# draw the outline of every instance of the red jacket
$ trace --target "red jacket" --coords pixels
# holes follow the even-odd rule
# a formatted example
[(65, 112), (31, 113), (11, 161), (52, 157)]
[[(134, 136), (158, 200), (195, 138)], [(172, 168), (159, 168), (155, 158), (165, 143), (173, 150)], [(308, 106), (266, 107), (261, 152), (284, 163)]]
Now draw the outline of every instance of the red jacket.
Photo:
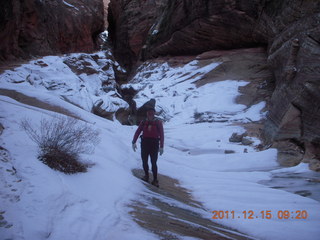
[(134, 137), (132, 143), (136, 143), (137, 140), (141, 132), (143, 132), (142, 137), (145, 138), (152, 138), (159, 139), (160, 141), (160, 148), (163, 148), (164, 144), (164, 134), (162, 121), (157, 119), (153, 119), (155, 120), (144, 120), (140, 122), (139, 126), (134, 135)]

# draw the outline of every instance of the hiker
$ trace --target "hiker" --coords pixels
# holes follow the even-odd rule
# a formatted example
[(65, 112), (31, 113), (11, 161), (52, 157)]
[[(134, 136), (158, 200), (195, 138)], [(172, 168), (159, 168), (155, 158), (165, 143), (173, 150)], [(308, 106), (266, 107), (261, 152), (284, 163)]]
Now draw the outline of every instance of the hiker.
[(163, 128), (162, 121), (156, 118), (155, 117), (155, 109), (152, 105), (146, 107), (147, 113), (147, 118), (140, 123), (138, 128), (135, 133), (133, 138), (132, 145), (133, 150), (136, 151), (137, 147), (136, 142), (138, 138), (140, 133), (143, 132), (141, 138), (141, 155), (145, 176), (141, 179), (147, 182), (149, 181), (149, 173), (148, 158), (150, 155), (152, 167), (153, 179), (152, 184), (159, 187), (157, 176), (157, 165), (158, 151), (161, 155), (163, 154), (164, 140), (164, 133)]

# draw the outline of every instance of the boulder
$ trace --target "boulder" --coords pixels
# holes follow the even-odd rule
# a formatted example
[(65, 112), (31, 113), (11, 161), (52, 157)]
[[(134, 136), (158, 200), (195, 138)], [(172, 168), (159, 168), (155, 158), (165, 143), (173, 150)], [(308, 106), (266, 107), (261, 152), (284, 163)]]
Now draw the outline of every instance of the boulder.
[(315, 171), (320, 172), (320, 160), (315, 159), (311, 159), (309, 165), (310, 170), (311, 170)]
[(115, 111), (111, 109), (111, 111), (102, 99), (98, 99), (94, 104), (92, 108), (92, 113), (101, 117), (111, 120), (115, 119), (114, 118)]
[[(83, 74), (91, 75), (92, 74), (96, 74), (99, 72), (99, 68), (96, 67), (97, 64), (94, 59), (90, 55), (86, 54), (82, 54), (79, 56), (73, 56), (67, 57), (64, 61), (64, 62), (72, 71), (78, 75)], [(105, 66), (105, 70), (107, 70), (111, 67), (109, 66)]]
[(233, 142), (238, 143), (242, 142), (243, 139), (245, 135), (245, 133), (241, 134), (235, 133), (234, 132), (230, 138), (229, 137), (229, 142)]
[(148, 110), (151, 109), (155, 109), (156, 104), (156, 100), (155, 99), (151, 99), (145, 103), (140, 107), (138, 108), (136, 112), (136, 116), (135, 118), (137, 122), (138, 125), (142, 120), (146, 119), (147, 113)]
[(281, 166), (290, 167), (298, 165), (302, 160), (304, 155), (304, 151), (303, 147), (298, 145), (295, 142), (287, 140), (280, 140), (282, 141), (277, 141), (273, 143), (272, 147), (274, 147), (278, 149), (277, 158), (278, 161)]
[(236, 152), (233, 150), (225, 150), (224, 153), (227, 154), (232, 154)]
[(247, 146), (253, 144), (254, 142), (248, 138), (244, 137), (244, 139), (243, 137), (241, 142), (242, 144)]

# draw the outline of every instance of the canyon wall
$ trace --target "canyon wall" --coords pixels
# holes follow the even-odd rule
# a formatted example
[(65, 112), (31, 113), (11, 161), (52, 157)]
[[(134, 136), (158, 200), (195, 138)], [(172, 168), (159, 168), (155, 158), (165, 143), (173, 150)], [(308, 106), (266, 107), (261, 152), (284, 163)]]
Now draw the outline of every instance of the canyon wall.
[(254, 30), (257, 26), (257, 20), (261, 11), (261, 7), (258, 0), (250, 1), (243, 0), (239, 1), (234, 1), (218, 0), (214, 1), (206, 0), (173, 0), (169, 1), (165, 0), (160, 1), (152, 0), (135, 0), (131, 1), (125, 0), (113, 1), (111, 0), (109, 16), (110, 25), (109, 30), (114, 46), (116, 57), (127, 66), (132, 66), (136, 61), (159, 56), (170, 55), (180, 55), (197, 54), (214, 49), (230, 49), (250, 47), (256, 46), (267, 43), (261, 34)]
[(28, 58), (33, 56), (75, 52), (89, 52), (97, 49), (98, 45), (97, 40), (99, 35), (104, 29), (104, 17), (103, 0), (58, 0), (54, 1), (48, 0), (3, 0), (1, 5), (0, 12), (0, 37), (1, 41), (0, 50), (0, 60), (3, 61), (21, 58)]
[(260, 30), (267, 37), (269, 42), (268, 53), (268, 61), (274, 73), (275, 79), (275, 90), (272, 95), (265, 130), (266, 140), (272, 142), (279, 147), (280, 159), (285, 164), (298, 164), (302, 159), (306, 162), (310, 162), (314, 168), (319, 168), (319, 161), (314, 161), (314, 159), (320, 159), (320, 47), (320, 1), (314, 0), (289, 0), (279, 1), (274, 0), (270, 1), (266, 1), (262, 14), (259, 20)]
[(109, 6), (108, 19), (109, 25), (108, 29), (110, 38), (113, 44), (114, 55), (129, 71), (135, 63), (139, 60), (142, 49), (148, 37), (151, 26), (155, 24), (160, 13), (162, 13), (168, 0), (121, 0), (113, 1), (111, 0)]

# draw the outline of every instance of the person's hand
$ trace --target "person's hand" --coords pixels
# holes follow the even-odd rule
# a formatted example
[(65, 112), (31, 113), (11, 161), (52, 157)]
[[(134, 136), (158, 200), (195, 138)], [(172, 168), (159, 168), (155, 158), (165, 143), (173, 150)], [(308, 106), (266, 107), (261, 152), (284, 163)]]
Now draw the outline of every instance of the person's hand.
[(134, 152), (137, 150), (137, 146), (136, 143), (132, 143), (132, 148)]
[(164, 150), (165, 149), (161, 148), (159, 150), (160, 156), (163, 154)]

